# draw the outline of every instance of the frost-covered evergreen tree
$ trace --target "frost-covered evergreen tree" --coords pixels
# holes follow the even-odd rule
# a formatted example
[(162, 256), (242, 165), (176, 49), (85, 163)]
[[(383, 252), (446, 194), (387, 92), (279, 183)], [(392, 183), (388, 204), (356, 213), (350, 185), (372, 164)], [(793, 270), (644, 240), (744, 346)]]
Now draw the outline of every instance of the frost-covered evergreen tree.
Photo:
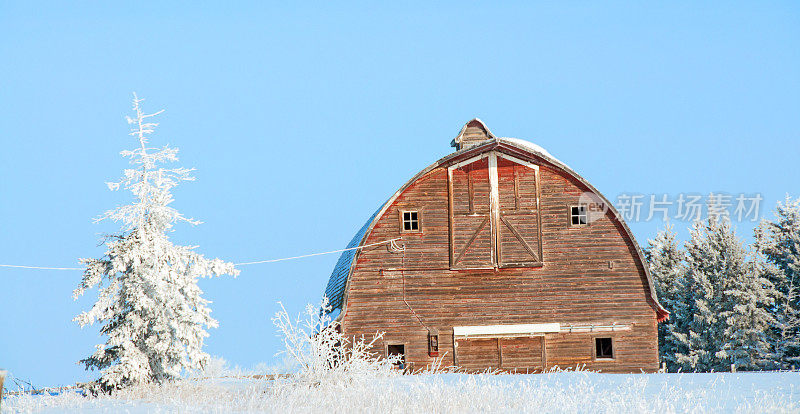
[(683, 342), (679, 339), (681, 334), (685, 335), (687, 330), (685, 313), (686, 293), (684, 277), (684, 253), (680, 248), (672, 225), (668, 225), (665, 229), (659, 232), (653, 240), (649, 240), (645, 252), (650, 273), (654, 280), (657, 293), (660, 302), (670, 313), (669, 319), (658, 325), (659, 345), (659, 353), (668, 370), (673, 372), (681, 367), (675, 356), (687, 352)]
[(775, 304), (772, 310), (775, 322), (771, 338), (775, 362), (778, 368), (788, 368), (800, 362), (800, 290), (800, 237), (800, 199), (793, 200), (787, 196), (785, 202), (777, 205), (774, 221), (763, 220), (755, 230), (755, 248), (761, 258), (759, 270), (775, 287)]
[(219, 259), (209, 260), (194, 251), (194, 246), (174, 246), (167, 236), (176, 222), (200, 223), (184, 216), (170, 206), (173, 199), (170, 191), (182, 181), (192, 181), (191, 169), (159, 167), (164, 163), (177, 161), (177, 148), (149, 148), (147, 138), (157, 125), (148, 119), (160, 113), (146, 114), (141, 109), (141, 100), (134, 93), (133, 106), (135, 116), (127, 120), (132, 126), (130, 135), (136, 139), (137, 148), (120, 152), (134, 167), (125, 170), (121, 181), (107, 184), (112, 191), (123, 187), (134, 194), (134, 202), (106, 212), (97, 221), (108, 219), (122, 224), (121, 234), (106, 238), (106, 254), (98, 259), (81, 259), (86, 267), (82, 281), (74, 292), (75, 300), (94, 286), (99, 286), (99, 297), (91, 309), (78, 315), (74, 320), (82, 327), (97, 322), (101, 324), (100, 332), (107, 337), (105, 345), (97, 345), (94, 353), (80, 362), (88, 369), (97, 369), (102, 372), (98, 383), (105, 390), (112, 390), (139, 383), (164, 381), (176, 378), (185, 370), (201, 369), (210, 357), (201, 349), (208, 334), (205, 329), (218, 326), (210, 314), (209, 302), (201, 297), (202, 292), (198, 286), (198, 278), (238, 273), (234, 266)]
[(772, 300), (770, 285), (755, 270), (741, 241), (737, 238), (728, 218), (710, 215), (706, 222), (697, 221), (693, 224), (690, 241), (686, 244), (687, 259), (686, 290), (688, 297), (686, 305), (687, 331), (685, 335), (676, 335), (686, 345), (686, 352), (679, 353), (676, 359), (686, 370), (709, 371), (729, 370), (732, 363), (741, 369), (757, 369), (765, 365), (769, 349), (767, 334), (773, 321), (767, 309)]
[(769, 310), (774, 303), (774, 291), (770, 282), (762, 276), (754, 262), (746, 262), (745, 273), (734, 273), (729, 279), (723, 294), (720, 316), (725, 322), (721, 347), (716, 356), (726, 367), (735, 364), (738, 369), (752, 370), (763, 369), (771, 366), (772, 352), (769, 332), (774, 323), (774, 319)]

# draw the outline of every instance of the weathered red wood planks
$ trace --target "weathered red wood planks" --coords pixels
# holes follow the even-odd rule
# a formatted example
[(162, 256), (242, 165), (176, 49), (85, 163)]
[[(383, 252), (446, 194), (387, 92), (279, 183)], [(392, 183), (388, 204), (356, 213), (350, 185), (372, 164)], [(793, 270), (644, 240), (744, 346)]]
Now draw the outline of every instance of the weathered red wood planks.
[[(359, 253), (348, 283), (346, 307), (340, 318), (345, 335), (361, 336), (384, 330), (386, 342), (405, 344), (406, 360), (421, 367), (433, 361), (427, 352), (428, 328), (439, 329), (439, 355), (449, 354), (445, 361), (472, 371), (493, 368), (531, 372), (556, 366), (573, 367), (577, 364), (607, 372), (655, 371), (658, 367), (656, 316), (647, 279), (634, 242), (611, 211), (587, 226), (571, 227), (568, 207), (577, 204), (582, 193), (591, 190), (557, 166), (517, 151), (494, 147), (488, 150), (501, 153), (496, 159), (498, 183), (497, 203), (498, 223), (492, 221), (489, 156), (448, 170), (446, 163), (431, 170), (406, 187), (376, 220), (363, 245), (402, 236), (403, 252), (393, 252), (385, 246), (368, 247)], [(541, 336), (518, 338), (458, 338), (454, 343), (453, 326), (549, 323), (596, 325), (629, 324), (633, 327), (625, 332), (549, 333)], [(421, 210), (420, 232), (404, 234), (398, 224), (399, 211)], [(599, 336), (613, 338), (615, 357), (610, 360), (597, 360), (594, 355), (594, 339)], [(531, 168), (502, 157), (506, 153), (536, 166)], [(498, 245), (493, 247), (491, 224), (496, 226)], [(479, 140), (478, 133), (469, 129), (469, 139)]]

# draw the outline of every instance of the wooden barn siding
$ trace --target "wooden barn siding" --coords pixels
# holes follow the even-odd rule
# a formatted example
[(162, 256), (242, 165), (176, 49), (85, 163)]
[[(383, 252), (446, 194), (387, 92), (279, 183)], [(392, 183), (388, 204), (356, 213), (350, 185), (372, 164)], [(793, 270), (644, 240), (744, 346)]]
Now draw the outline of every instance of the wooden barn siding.
[[(558, 365), (564, 367), (587, 363), (587, 368), (613, 372), (653, 371), (658, 367), (655, 311), (649, 303), (649, 294), (644, 271), (634, 259), (635, 249), (619, 224), (612, 220), (610, 213), (586, 227), (569, 227), (567, 207), (577, 201), (584, 188), (575, 180), (543, 165), (540, 172), (544, 267), (538, 268), (452, 271), (449, 267), (448, 189), (446, 168), (437, 168), (410, 185), (394, 202), (375, 225), (365, 243), (373, 243), (402, 235), (406, 254), (390, 253), (386, 246), (378, 246), (361, 251), (349, 285), (346, 313), (341, 320), (345, 335), (371, 335), (378, 331), (386, 331), (385, 342), (405, 342), (407, 361), (421, 367), (433, 360), (427, 353), (427, 332), (403, 301), (403, 274), (406, 300), (426, 326), (438, 328), (440, 333), (440, 354), (448, 353), (443, 363), (453, 363), (452, 326), (550, 322), (573, 323), (634, 323), (632, 331), (614, 333), (617, 356), (614, 361), (592, 362), (595, 333), (549, 334), (545, 337), (547, 367)], [(399, 209), (421, 210), (422, 233), (401, 233), (398, 219)], [(609, 269), (608, 260), (614, 260), (614, 269)]]
[(478, 143), (488, 139), (487, 133), (479, 126), (474, 125), (472, 126), (468, 126), (464, 131), (462, 138), (462, 146), (467, 146), (471, 144)]

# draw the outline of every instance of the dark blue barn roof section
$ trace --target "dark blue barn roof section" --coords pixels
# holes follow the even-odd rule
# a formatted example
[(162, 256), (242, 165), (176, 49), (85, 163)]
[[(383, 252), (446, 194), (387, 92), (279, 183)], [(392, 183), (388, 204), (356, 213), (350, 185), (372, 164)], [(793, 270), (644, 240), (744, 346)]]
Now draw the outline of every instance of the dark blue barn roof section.
[[(331, 308), (331, 313), (337, 310), (341, 310), (343, 305), (343, 299), (347, 282), (351, 267), (359, 249), (353, 249), (342, 252), (331, 275), (325, 291), (325, 297), (327, 297)], [(358, 231), (350, 242), (346, 247), (353, 248), (360, 246), (368, 229), (385, 204), (384, 202)]]

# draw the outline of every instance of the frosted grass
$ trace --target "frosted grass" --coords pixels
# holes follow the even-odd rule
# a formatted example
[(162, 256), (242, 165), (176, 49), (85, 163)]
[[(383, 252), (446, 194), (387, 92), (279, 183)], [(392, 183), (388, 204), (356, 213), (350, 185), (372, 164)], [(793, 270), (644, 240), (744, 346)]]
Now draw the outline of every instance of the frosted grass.
[(67, 392), (56, 395), (12, 395), (3, 400), (3, 412), (168, 413), (176, 412), (201, 413), (255, 412), (302, 413), (388, 412), (395, 413), (472, 413), (483, 412), (520, 413), (647, 412), (670, 413), (760, 412), (769, 413), (800, 412), (800, 372), (646, 374), (606, 374), (577, 370), (565, 371), (557, 370), (537, 375), (514, 375), (493, 373), (467, 374), (453, 372), (436, 364), (415, 375), (402, 375), (392, 366), (397, 360), (380, 358), (369, 350), (381, 333), (372, 338), (346, 338), (335, 329), (337, 325), (315, 306), (309, 306), (304, 317), (292, 318), (283, 309), (272, 319), (284, 341), (286, 361), (281, 376), (259, 379), (239, 371), (226, 369), (224, 359), (213, 359), (203, 374), (206, 378), (186, 378), (161, 384), (136, 385), (107, 394), (84, 396), (76, 392)]
[(200, 381), (186, 379), (174, 383), (135, 387), (118, 392), (110, 396), (84, 397), (74, 392), (51, 396), (8, 396), (3, 403), (3, 412), (77, 412), (96, 413), (119, 412), (141, 413), (150, 412), (193, 412), (212, 413), (235, 412), (325, 412), (467, 413), (474, 412), (655, 412), (664, 413), (699, 412), (736, 412), (777, 413), (800, 412), (800, 372), (685, 374), (604, 374), (588, 372), (556, 372), (536, 375), (475, 375), (448, 373), (377, 377), (354, 384), (317, 384), (297, 382), (290, 379), (208, 379)]

